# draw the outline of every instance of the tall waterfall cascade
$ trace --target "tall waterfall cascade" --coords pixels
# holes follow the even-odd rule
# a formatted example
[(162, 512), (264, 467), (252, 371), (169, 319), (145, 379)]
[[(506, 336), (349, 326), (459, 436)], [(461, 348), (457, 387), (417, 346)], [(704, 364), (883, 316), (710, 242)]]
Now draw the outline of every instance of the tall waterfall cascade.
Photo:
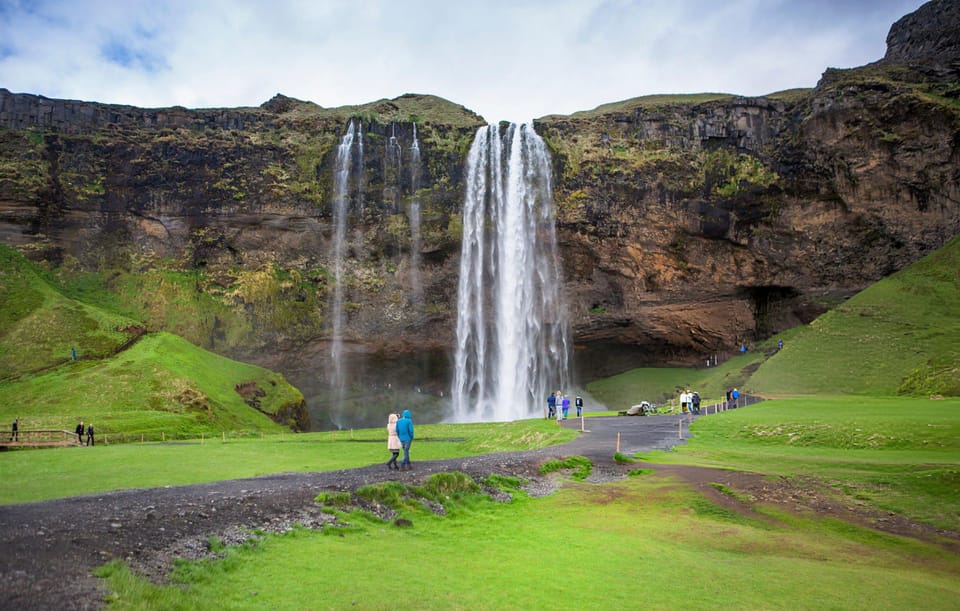
[(345, 379), (342, 354), (343, 346), (343, 331), (345, 320), (343, 308), (343, 281), (347, 223), (350, 201), (350, 182), (354, 151), (354, 141), (360, 132), (359, 142), (362, 142), (362, 127), (357, 128), (352, 120), (338, 147), (334, 169), (333, 234), (331, 258), (333, 263), (334, 281), (331, 309), (331, 355), (330, 384), (339, 405), (342, 399), (345, 388)]
[(421, 252), (422, 242), (421, 219), (421, 203), (419, 191), (422, 170), (419, 143), (417, 139), (417, 125), (413, 123), (413, 138), (410, 150), (411, 197), (409, 203), (409, 209), (408, 213), (411, 245), (410, 266), (411, 304), (421, 305), (423, 301), (423, 289), (421, 275)]
[(453, 421), (508, 421), (542, 414), (548, 394), (557, 390), (568, 391), (570, 341), (555, 228), (550, 159), (544, 142), (529, 124), (511, 124), (503, 128), (493, 124), (479, 129), (468, 154), (458, 297), (457, 335), (452, 392)]

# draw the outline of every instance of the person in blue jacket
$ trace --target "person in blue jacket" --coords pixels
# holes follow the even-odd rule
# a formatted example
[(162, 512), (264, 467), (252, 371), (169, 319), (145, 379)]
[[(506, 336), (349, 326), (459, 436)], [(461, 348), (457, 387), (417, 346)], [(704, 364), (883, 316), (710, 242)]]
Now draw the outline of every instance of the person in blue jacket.
[(403, 410), (401, 418), (397, 421), (396, 428), (404, 453), (403, 459), (400, 463), (400, 470), (411, 470), (410, 453), (410, 448), (414, 435), (414, 427), (410, 410)]

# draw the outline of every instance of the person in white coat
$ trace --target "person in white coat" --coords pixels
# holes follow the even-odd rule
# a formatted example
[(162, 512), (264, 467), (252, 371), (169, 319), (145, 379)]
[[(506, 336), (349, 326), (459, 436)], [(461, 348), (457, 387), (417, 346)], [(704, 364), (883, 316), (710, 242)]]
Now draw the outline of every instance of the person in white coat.
[(392, 469), (401, 470), (397, 462), (401, 448), (401, 443), (397, 431), (397, 425), (398, 417), (396, 413), (391, 413), (388, 418), (388, 423), (387, 427), (388, 435), (388, 449), (392, 455), (387, 464), (388, 469)]

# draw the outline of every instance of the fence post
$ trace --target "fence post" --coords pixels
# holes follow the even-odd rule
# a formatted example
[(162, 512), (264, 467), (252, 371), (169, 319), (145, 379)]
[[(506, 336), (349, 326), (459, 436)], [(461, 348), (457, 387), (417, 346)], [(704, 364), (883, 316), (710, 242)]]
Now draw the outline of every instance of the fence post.
[(682, 414), (680, 419), (678, 419), (678, 438), (682, 439), (682, 425), (683, 423)]
[(616, 452), (618, 453), (620, 452), (621, 438), (621, 433), (619, 432), (617, 433), (617, 437)]
[(225, 431), (222, 431), (222, 442), (225, 443)]
[(161, 433), (162, 441), (165, 442), (165, 432), (162, 431)]

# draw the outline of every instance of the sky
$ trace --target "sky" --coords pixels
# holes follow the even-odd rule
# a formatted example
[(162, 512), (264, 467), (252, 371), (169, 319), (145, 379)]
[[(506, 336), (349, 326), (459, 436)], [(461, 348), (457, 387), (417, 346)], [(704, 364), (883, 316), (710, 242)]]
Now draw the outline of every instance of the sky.
[(81, 0), (0, 0), (0, 88), (51, 97), (150, 107), (183, 106), (189, 108), (257, 106), (279, 93), (327, 107), (368, 103), (409, 93), (434, 94), (471, 109), (489, 121), (527, 121), (550, 114), (566, 114), (642, 95), (713, 92), (755, 96), (793, 88), (815, 86), (826, 67), (856, 67), (882, 58), (889, 26), (924, 3), (917, 0)]

